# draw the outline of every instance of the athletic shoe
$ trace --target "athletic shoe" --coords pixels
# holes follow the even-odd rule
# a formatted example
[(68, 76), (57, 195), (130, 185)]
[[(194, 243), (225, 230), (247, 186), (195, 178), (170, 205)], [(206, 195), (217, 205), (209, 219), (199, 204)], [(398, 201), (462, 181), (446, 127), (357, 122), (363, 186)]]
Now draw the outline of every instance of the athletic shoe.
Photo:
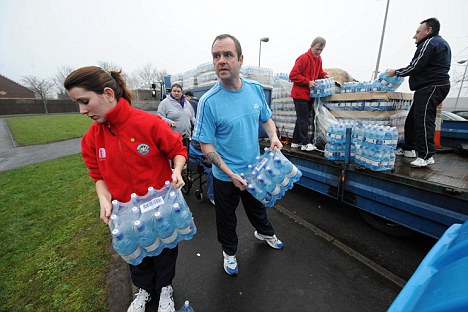
[(159, 301), (158, 312), (175, 312), (175, 306), (173, 298), (173, 289), (171, 285), (162, 288)]
[(149, 293), (143, 289), (139, 288), (139, 292), (135, 294), (136, 297), (129, 307), (127, 311), (128, 312), (144, 312), (145, 310), (146, 305), (151, 299), (151, 297)]
[(295, 143), (291, 143), (291, 148), (300, 148), (301, 146), (301, 144)]
[(223, 261), (223, 265), (225, 272), (229, 275), (234, 276), (232, 275), (237, 275), (238, 271), (238, 266), (237, 262), (236, 257), (235, 255), (231, 256), (227, 255), (223, 250), (223, 256), (224, 260)]
[(409, 158), (413, 158), (417, 157), (415, 150), (405, 150), (401, 148), (397, 149), (396, 149), (394, 153), (398, 156), (404, 156)]
[(426, 166), (434, 164), (435, 162), (432, 156), (431, 158), (430, 158), (426, 160), (422, 159), (424, 158), (418, 158), (410, 163), (411, 166), (414, 167), (420, 168), (421, 167), (426, 167)]
[(312, 151), (318, 149), (312, 144), (310, 143), (306, 145), (302, 145), (301, 148), (302, 151)]
[(275, 236), (277, 235), (270, 236), (261, 234), (256, 231), (255, 230), (254, 235), (255, 237), (260, 240), (265, 241), (269, 244), (268, 245), (275, 249), (282, 249), (283, 247), (283, 243)]

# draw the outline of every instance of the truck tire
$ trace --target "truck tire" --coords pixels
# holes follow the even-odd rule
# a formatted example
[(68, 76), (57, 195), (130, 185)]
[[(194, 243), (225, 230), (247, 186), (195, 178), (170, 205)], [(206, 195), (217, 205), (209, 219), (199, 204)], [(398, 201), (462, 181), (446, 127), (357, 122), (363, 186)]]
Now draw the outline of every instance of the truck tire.
[(405, 237), (410, 236), (414, 233), (411, 230), (401, 225), (388, 220), (363, 210), (359, 209), (359, 212), (364, 221), (377, 230), (382, 232), (391, 236), (400, 237)]

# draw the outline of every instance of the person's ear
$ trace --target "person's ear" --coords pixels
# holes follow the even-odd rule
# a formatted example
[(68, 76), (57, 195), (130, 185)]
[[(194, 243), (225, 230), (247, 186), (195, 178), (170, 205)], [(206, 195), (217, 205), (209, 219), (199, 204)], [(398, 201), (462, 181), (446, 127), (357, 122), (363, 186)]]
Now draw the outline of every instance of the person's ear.
[(103, 91), (103, 96), (104, 94), (106, 98), (107, 98), (109, 102), (111, 102), (115, 100), (115, 94), (113, 89), (108, 87), (105, 87)]

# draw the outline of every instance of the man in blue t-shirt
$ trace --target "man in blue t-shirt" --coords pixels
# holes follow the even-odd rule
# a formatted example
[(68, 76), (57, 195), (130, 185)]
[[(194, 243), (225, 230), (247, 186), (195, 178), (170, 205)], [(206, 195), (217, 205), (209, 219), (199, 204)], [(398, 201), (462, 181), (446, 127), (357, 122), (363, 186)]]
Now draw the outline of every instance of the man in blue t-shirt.
[(260, 122), (271, 142), (270, 149), (276, 148), (281, 149), (282, 145), (276, 134), (276, 127), (271, 118), (272, 113), (265, 99), (263, 89), (258, 82), (240, 78), (240, 69), (243, 63), (243, 58), (241, 46), (238, 40), (232, 35), (224, 34), (216, 37), (212, 45), (212, 54), (214, 67), (219, 80), (211, 89), (200, 98), (193, 138), (200, 142), (203, 151), (207, 158), (214, 166), (212, 166), (217, 230), (218, 241), (221, 243), (223, 251), (223, 267), (227, 274), (236, 275), (238, 271), (236, 256), (238, 241), (236, 230), (237, 221), (235, 211), (238, 204), (241, 199), (249, 220), (256, 230), (253, 235), (260, 240), (265, 241), (273, 248), (281, 249), (284, 244), (275, 236), (273, 228), (268, 219), (265, 206), (246, 191), (247, 183), (239, 174), (247, 172), (248, 165), (254, 163), (256, 158), (260, 153), (258, 139), (258, 130)]

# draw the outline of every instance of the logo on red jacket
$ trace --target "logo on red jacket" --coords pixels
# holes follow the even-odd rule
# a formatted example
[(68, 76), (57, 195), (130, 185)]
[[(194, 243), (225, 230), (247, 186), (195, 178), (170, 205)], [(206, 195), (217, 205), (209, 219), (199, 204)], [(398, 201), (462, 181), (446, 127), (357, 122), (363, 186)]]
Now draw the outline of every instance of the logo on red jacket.
[(150, 149), (150, 147), (146, 144), (142, 143), (137, 146), (137, 150), (140, 154), (145, 155), (149, 153)]
[(106, 152), (105, 148), (99, 148), (99, 152), (98, 150), (99, 155), (99, 159), (101, 160), (105, 160), (106, 158)]

